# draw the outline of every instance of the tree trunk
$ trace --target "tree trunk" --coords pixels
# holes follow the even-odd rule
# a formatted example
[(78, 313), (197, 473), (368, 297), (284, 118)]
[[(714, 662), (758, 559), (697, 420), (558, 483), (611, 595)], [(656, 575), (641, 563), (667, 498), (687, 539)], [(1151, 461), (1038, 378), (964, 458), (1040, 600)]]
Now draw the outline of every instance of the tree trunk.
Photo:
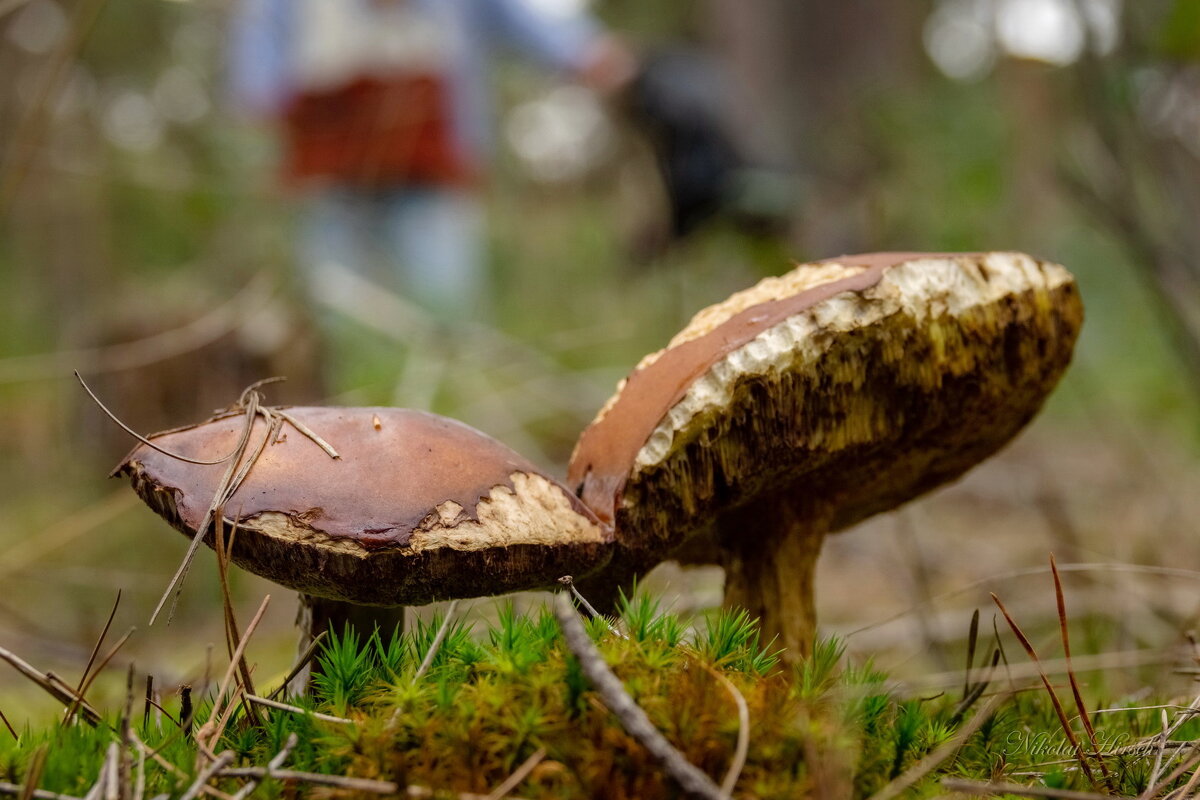
[(725, 606), (743, 608), (760, 622), (761, 641), (765, 644), (774, 639), (774, 647), (786, 648), (781, 658), (790, 663), (796, 663), (811, 655), (816, 629), (816, 617), (814, 601), (814, 569), (833, 509), (782, 494), (764, 496), (748, 505), (723, 513), (718, 520), (718, 537), (725, 574)]

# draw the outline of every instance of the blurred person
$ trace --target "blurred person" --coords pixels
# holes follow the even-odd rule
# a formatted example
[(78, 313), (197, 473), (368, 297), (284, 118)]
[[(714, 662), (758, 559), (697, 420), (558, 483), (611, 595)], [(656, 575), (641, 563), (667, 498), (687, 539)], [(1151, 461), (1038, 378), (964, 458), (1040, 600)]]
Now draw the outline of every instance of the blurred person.
[(603, 93), (611, 93), (632, 79), (635, 62), (628, 49), (585, 14), (536, 0), (241, 0), (234, 11), (230, 58), (233, 98), (241, 109), (277, 122), (282, 140), (282, 172), (285, 184), (303, 194), (297, 254), (310, 292), (318, 303), (340, 266), (388, 287), (439, 315), (466, 316), (487, 312), (485, 300), (487, 282), (481, 190), (487, 173), (491, 138), (490, 55), (501, 43)]

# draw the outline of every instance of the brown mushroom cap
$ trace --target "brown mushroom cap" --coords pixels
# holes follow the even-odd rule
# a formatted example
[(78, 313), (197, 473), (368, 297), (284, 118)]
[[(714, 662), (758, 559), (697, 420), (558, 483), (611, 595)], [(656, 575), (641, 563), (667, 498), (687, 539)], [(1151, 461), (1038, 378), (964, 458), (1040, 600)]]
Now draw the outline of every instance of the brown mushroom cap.
[(800, 266), (700, 312), (667, 348), (644, 359), (581, 436), (569, 466), (568, 482), (602, 520), (618, 530), (618, 559), (645, 569), (720, 513), (773, 491), (784, 491), (833, 508), (833, 531), (902, 503), (956, 477), (1003, 445), (1034, 415), (1067, 366), (1083, 315), (1074, 280), (1064, 268), (1017, 253), (955, 254), (886, 253), (845, 257)]
[[(509, 448), (466, 425), (432, 414), (407, 409), (309, 407), (286, 410), (339, 451), (340, 459), (331, 459), (315, 442), (285, 424), (281, 437), (264, 449), (246, 479), (225, 505), (225, 518), (239, 520), (232, 560), (246, 569), (304, 593), (366, 605), (416, 605), (442, 599), (488, 595), (549, 585), (563, 574), (587, 574), (608, 560), (612, 536), (577, 498)], [(184, 534), (193, 535), (202, 522), (228, 464), (196, 466), (141, 445), (114, 472), (128, 477), (145, 502)], [(246, 426), (243, 413), (228, 413), (194, 426), (154, 436), (158, 446), (201, 461), (219, 458), (232, 451)], [(251, 434), (251, 448), (266, 434), (267, 424), (259, 417)]]

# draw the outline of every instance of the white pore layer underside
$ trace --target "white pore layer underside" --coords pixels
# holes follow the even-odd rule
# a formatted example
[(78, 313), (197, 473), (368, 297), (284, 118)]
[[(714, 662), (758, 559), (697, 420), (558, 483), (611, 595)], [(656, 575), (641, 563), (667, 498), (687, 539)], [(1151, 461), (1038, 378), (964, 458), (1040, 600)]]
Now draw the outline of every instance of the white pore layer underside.
[[(446, 501), (437, 506), (415, 529), (405, 545), (395, 548), (404, 555), (441, 548), (463, 551), (473, 551), (517, 545), (554, 545), (600, 543), (608, 541), (608, 534), (591, 520), (575, 510), (564, 489), (541, 475), (517, 472), (510, 476), (513, 486), (497, 485), (477, 505), (472, 519), (455, 501)], [(297, 541), (350, 555), (369, 557), (372, 552), (353, 540), (335, 537), (281, 513), (268, 511), (240, 524), (275, 538)]]
[[(888, 268), (878, 283), (862, 292), (847, 291), (815, 305), (762, 332), (755, 339), (726, 355), (691, 385), (684, 397), (667, 413), (636, 456), (632, 476), (663, 462), (672, 452), (677, 432), (685, 429), (692, 419), (729, 405), (738, 378), (782, 370), (799, 361), (811, 362), (821, 357), (836, 337), (827, 334), (863, 328), (898, 312), (918, 323), (925, 319), (959, 315), (967, 311), (1031, 289), (1050, 290), (1073, 279), (1063, 267), (1018, 253), (1003, 252), (972, 256), (919, 258)], [(732, 317), (718, 310), (723, 303), (697, 315), (717, 319)], [(812, 268), (801, 265), (795, 272)], [(752, 295), (754, 288), (741, 295)]]

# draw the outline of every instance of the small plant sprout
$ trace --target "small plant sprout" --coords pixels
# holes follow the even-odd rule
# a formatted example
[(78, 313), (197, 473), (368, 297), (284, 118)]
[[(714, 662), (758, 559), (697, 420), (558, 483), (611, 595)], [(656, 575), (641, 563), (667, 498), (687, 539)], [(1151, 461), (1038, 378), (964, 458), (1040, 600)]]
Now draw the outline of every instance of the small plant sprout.
[(1082, 320), (1082, 306), (1073, 278), (1064, 268), (1014, 252), (969, 254), (890, 253), (848, 256), (800, 266), (699, 312), (665, 349), (644, 358), (580, 437), (570, 464), (567, 482), (618, 537), (609, 568), (580, 587), (598, 601), (606, 587), (623, 585), (688, 543), (690, 548), (708, 532), (711, 557), (726, 569), (725, 601), (761, 620), (763, 641), (775, 639), (792, 661), (811, 651), (815, 628), (814, 569), (823, 537), (953, 480), (1004, 445), (1033, 417), (1067, 366)]

